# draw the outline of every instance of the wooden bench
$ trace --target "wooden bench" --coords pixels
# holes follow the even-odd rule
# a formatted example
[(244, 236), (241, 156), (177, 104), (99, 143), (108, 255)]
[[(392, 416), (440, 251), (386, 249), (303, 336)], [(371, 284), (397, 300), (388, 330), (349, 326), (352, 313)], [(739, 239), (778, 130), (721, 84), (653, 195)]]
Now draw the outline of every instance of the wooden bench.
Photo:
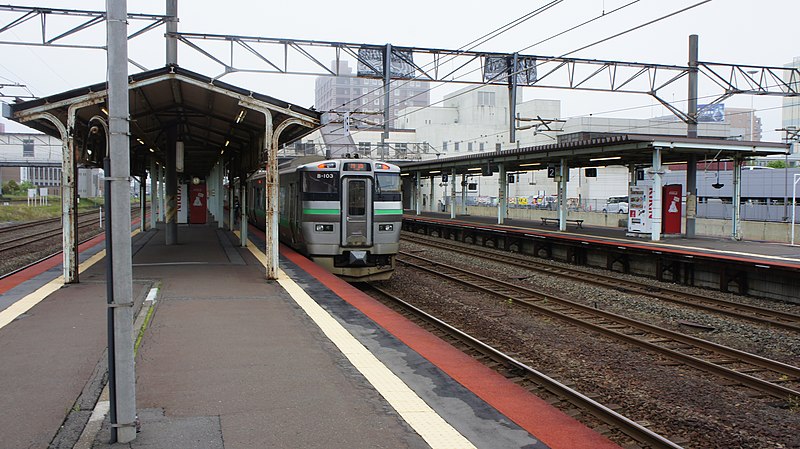
[[(541, 217), (542, 223), (544, 225), (552, 224), (559, 225), (559, 218)], [(580, 219), (566, 219), (565, 222), (577, 225), (578, 228), (582, 228), (582, 224), (584, 220)]]

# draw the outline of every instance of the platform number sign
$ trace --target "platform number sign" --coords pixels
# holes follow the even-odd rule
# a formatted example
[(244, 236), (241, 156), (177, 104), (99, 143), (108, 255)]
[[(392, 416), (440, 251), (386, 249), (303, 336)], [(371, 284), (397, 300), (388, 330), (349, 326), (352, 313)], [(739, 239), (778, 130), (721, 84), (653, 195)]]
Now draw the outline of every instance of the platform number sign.
[(557, 166), (553, 164), (549, 164), (547, 167), (547, 177), (550, 178), (555, 178), (557, 174)]

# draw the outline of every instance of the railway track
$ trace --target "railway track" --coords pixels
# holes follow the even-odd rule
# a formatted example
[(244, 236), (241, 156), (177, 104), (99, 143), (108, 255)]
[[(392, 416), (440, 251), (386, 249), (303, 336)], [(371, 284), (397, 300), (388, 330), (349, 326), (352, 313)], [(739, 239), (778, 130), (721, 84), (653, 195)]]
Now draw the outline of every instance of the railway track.
[(656, 448), (681, 448), (677, 444), (626, 417), (498, 350), (416, 307), (373, 284), (368, 284), (369, 289), (376, 291), (392, 305), (395, 309), (419, 322), (423, 322), (429, 330), (450, 343), (506, 377), (511, 377), (513, 381), (552, 404), (558, 404), (561, 409), (569, 408), (571, 417), (579, 414), (591, 416), (590, 421), (602, 423), (604, 428), (594, 428), (607, 437), (615, 430), (627, 436), (641, 447)]
[(397, 261), (402, 264), (497, 297), (504, 301), (512, 301), (529, 307), (535, 311), (609, 336), (621, 341), (641, 347), (685, 365), (708, 372), (759, 392), (788, 401), (800, 401), (800, 368), (675, 332), (615, 314), (586, 306), (550, 293), (541, 292), (479, 274), (410, 253), (400, 252)]
[(450, 243), (424, 238), (414, 235), (414, 243), (471, 255), (477, 254), (495, 261), (550, 275), (559, 277), (573, 281), (591, 284), (618, 291), (637, 294), (741, 319), (800, 332), (800, 315), (792, 314), (760, 307), (723, 300), (663, 287), (655, 287), (641, 283), (612, 276), (574, 269), (570, 269), (536, 261), (528, 257), (489, 251), (476, 246), (466, 247)]
[[(60, 225), (60, 218), (44, 220), (39, 222), (31, 223), (0, 229), (0, 253), (23, 247), (30, 244), (60, 236), (62, 232)], [(99, 224), (95, 212), (79, 215), (78, 230), (91, 226)], [(57, 228), (47, 228), (41, 231), (19, 236), (14, 236), (14, 233), (36, 226), (37, 227), (50, 224), (58, 224)]]

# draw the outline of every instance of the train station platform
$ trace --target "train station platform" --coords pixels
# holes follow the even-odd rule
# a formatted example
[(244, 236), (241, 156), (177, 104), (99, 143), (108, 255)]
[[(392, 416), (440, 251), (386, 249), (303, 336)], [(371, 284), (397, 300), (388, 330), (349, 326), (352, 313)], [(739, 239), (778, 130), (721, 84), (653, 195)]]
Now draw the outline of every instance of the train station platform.
[[(165, 246), (162, 229), (151, 230), (134, 236), (134, 298), (144, 320), (136, 359), (137, 407), (142, 430), (130, 445), (108, 445), (107, 399), (102, 395), (105, 369), (105, 278), (102, 245), (90, 249), (83, 256), (81, 283), (59, 287), (56, 268), (32, 276), (6, 292), (23, 296), (0, 310), (0, 375), (0, 430), (0, 447), (151, 448), (250, 448), (254, 447), (355, 448), (379, 447), (436, 448), (600, 448), (617, 446), (504, 378), (285, 247), (281, 251), (281, 278), (277, 281), (265, 281), (262, 249), (256, 243), (241, 249), (235, 236), (214, 226), (192, 225), (179, 228), (179, 245)], [(38, 290), (41, 297), (20, 314), (16, 305)]]
[[(800, 246), (792, 246), (785, 243), (745, 240), (736, 240), (729, 238), (710, 237), (699, 235), (692, 238), (665, 236), (658, 242), (651, 241), (648, 236), (642, 237), (628, 236), (626, 228), (586, 225), (582, 223), (579, 227), (574, 221), (568, 221), (567, 231), (558, 231), (557, 219), (548, 219), (546, 223), (541, 220), (532, 220), (513, 218), (506, 218), (503, 225), (497, 225), (497, 217), (474, 215), (457, 215), (455, 220), (467, 223), (477, 223), (487, 225), (532, 230), (542, 234), (562, 238), (584, 238), (588, 237), (610, 243), (639, 244), (669, 251), (672, 250), (687, 253), (705, 254), (711, 257), (749, 259), (756, 263), (776, 263), (800, 269)], [(406, 210), (403, 218), (413, 219), (418, 218), (431, 218), (439, 220), (450, 220), (450, 213), (426, 212), (416, 215), (414, 211)]]
[(628, 236), (626, 228), (587, 225), (574, 220), (568, 220), (566, 231), (559, 231), (556, 219), (506, 219), (501, 226), (494, 216), (458, 215), (453, 220), (448, 213), (426, 211), (418, 215), (414, 211), (406, 210), (403, 216), (403, 229), (416, 233), (430, 234), (507, 250), (516, 251), (578, 265), (586, 265), (620, 272), (652, 277), (658, 280), (796, 303), (800, 303), (800, 297), (797, 293), (800, 288), (800, 247), (779, 243), (698, 236), (694, 238), (666, 237), (659, 241), (652, 241), (647, 237)]

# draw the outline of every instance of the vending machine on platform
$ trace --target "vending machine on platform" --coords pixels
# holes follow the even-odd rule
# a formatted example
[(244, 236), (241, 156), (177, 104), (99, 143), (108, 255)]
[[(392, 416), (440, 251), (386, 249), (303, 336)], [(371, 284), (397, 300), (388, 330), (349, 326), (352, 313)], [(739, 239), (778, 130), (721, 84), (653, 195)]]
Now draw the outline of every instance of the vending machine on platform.
[(665, 235), (681, 234), (682, 214), (682, 184), (663, 185), (662, 204), (662, 233)]
[(653, 208), (652, 199), (652, 185), (645, 185), (640, 184), (629, 187), (628, 231), (628, 235), (651, 234), (653, 213), (652, 212)]
[[(637, 185), (629, 187), (629, 202), (628, 235), (635, 236), (652, 234), (653, 210), (653, 185), (643, 184), (641, 182)], [(682, 216), (682, 185), (678, 184), (662, 185), (661, 226), (661, 233), (665, 235), (681, 234)]]

